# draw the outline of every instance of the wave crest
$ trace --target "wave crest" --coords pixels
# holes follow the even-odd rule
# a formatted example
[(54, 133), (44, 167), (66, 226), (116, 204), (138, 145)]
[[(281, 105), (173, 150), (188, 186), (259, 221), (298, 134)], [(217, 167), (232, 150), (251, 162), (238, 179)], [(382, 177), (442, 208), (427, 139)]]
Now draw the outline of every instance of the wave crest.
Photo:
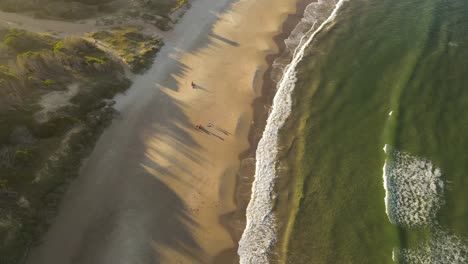
[[(251, 263), (262, 264), (268, 263), (268, 254), (276, 241), (276, 233), (275, 218), (272, 212), (273, 208), (274, 192), (274, 181), (277, 177), (276, 170), (276, 162), (278, 151), (278, 135), (280, 130), (289, 116), (291, 111), (292, 103), (291, 95), (295, 87), (296, 79), (296, 67), (303, 57), (306, 48), (310, 45), (317, 34), (329, 23), (333, 21), (344, 0), (339, 0), (335, 5), (329, 16), (321, 23), (319, 27), (315, 28), (316, 21), (311, 24), (315, 25), (304, 34), (300, 35), (293, 35), (290, 39), (297, 38), (299, 40), (293, 54), (291, 63), (285, 67), (280, 81), (277, 86), (277, 92), (274, 98), (272, 109), (268, 118), (266, 126), (256, 151), (256, 162), (255, 179), (253, 183), (251, 199), (247, 208), (246, 216), (247, 220), (246, 227), (239, 243), (238, 253), (240, 257), (240, 264), (249, 264)], [(320, 8), (329, 2), (322, 0), (309, 6), (309, 9), (314, 6)], [(288, 47), (294, 46), (293, 41), (291, 41)], [(307, 19), (307, 15), (303, 18)]]

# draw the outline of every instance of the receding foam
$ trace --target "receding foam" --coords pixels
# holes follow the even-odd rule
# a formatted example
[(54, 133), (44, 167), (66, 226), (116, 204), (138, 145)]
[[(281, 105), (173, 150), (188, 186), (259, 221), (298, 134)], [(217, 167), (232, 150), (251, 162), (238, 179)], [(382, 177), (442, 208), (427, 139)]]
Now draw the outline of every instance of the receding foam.
[[(330, 5), (330, 1), (322, 1), (311, 4), (307, 9), (309, 12), (304, 17), (312, 26), (307, 32), (299, 30), (294, 33), (303, 32), (302, 36), (299, 39), (295, 33), (291, 39), (295, 38), (299, 40), (293, 54), (291, 63), (285, 67), (283, 72), (282, 77), (277, 86), (277, 92), (274, 98), (272, 108), (268, 118), (266, 126), (256, 151), (256, 164), (255, 179), (253, 183), (251, 199), (247, 208), (246, 216), (247, 220), (245, 229), (239, 244), (238, 252), (241, 264), (263, 264), (268, 263), (268, 254), (276, 241), (276, 232), (275, 219), (272, 212), (273, 208), (274, 190), (274, 182), (277, 176), (276, 171), (276, 162), (278, 150), (278, 135), (281, 128), (290, 114), (292, 105), (291, 95), (295, 87), (296, 79), (296, 67), (303, 57), (305, 50), (312, 42), (317, 34), (329, 23), (333, 21), (344, 1), (340, 0), (335, 4), (333, 9), (328, 17), (315, 29), (317, 19), (312, 16), (308, 17), (308, 15), (313, 8), (322, 9), (324, 5)], [(287, 42), (288, 47), (292, 44)]]

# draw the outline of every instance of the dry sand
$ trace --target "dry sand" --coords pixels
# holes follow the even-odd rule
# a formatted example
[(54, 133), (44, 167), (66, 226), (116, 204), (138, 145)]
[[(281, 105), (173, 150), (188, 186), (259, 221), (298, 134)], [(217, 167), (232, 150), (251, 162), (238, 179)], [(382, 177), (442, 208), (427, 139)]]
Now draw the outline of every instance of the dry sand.
[[(235, 210), (234, 194), (239, 164), (239, 155), (249, 147), (248, 135), (252, 122), (252, 100), (260, 94), (262, 77), (268, 66), (266, 56), (278, 51), (273, 39), (288, 15), (295, 12), (296, 0), (197, 0), (172, 32), (166, 35), (165, 44), (149, 72), (136, 78), (133, 86), (127, 94), (118, 98), (116, 107), (123, 114), (102, 135), (93, 152), (82, 168), (79, 178), (73, 182), (60, 207), (58, 216), (40, 246), (31, 251), (27, 262), (32, 264), (183, 263), (213, 263), (217, 255), (235, 247), (237, 243), (220, 221), (222, 216)], [(235, 256), (227, 254), (224, 259), (217, 258), (217, 263), (235, 263)], [(195, 130), (194, 124), (203, 124), (207, 130)], [(190, 87), (191, 80), (197, 84), (197, 90)], [(206, 127), (209, 121), (213, 127)]]

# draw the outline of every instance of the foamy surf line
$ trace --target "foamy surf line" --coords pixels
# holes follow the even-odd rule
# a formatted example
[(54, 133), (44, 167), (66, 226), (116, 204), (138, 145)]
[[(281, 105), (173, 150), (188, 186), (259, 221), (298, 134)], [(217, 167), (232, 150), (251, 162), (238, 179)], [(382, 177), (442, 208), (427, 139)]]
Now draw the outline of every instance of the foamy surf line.
[(275, 219), (271, 209), (273, 209), (272, 202), (275, 195), (273, 190), (274, 186), (274, 181), (277, 176), (275, 167), (278, 150), (278, 135), (280, 130), (291, 113), (292, 102), (291, 95), (295, 87), (296, 79), (296, 67), (302, 59), (306, 49), (312, 42), (317, 34), (324, 29), (326, 25), (333, 21), (345, 0), (339, 0), (330, 14), (327, 19), (323, 21), (317, 29), (311, 33), (313, 27), (302, 37), (297, 48), (295, 49), (292, 61), (285, 69), (277, 87), (277, 92), (274, 98), (271, 112), (267, 120), (266, 126), (256, 151), (256, 162), (255, 179), (253, 183), (251, 199), (247, 208), (246, 217), (247, 219), (246, 226), (239, 244), (238, 252), (241, 264), (264, 264), (268, 263), (268, 254), (276, 241), (276, 234)]

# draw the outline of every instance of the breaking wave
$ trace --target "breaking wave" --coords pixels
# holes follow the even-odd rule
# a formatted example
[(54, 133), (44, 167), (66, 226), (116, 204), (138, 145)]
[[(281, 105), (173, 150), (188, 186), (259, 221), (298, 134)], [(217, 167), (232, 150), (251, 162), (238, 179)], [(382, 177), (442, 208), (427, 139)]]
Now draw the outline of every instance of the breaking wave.
[[(286, 43), (288, 49), (295, 45), (291, 63), (284, 68), (282, 76), (277, 86), (277, 90), (264, 132), (256, 151), (256, 162), (255, 179), (253, 183), (251, 199), (247, 208), (246, 216), (247, 220), (245, 229), (239, 244), (238, 252), (241, 264), (263, 264), (268, 263), (268, 254), (276, 241), (276, 232), (275, 219), (272, 212), (273, 208), (273, 202), (276, 195), (273, 190), (276, 177), (276, 162), (278, 150), (278, 135), (281, 128), (290, 114), (292, 105), (291, 94), (295, 88), (296, 78), (296, 67), (303, 57), (306, 49), (312, 42), (317, 34), (328, 24), (333, 21), (344, 1), (333, 2), (331, 12), (326, 13), (330, 15), (321, 21), (313, 14), (317, 14), (316, 10), (321, 10), (326, 6), (332, 5), (329, 1), (322, 0), (308, 6), (305, 16), (294, 32)], [(309, 26), (304, 29), (304, 24)]]
[(437, 214), (438, 210), (443, 203), (443, 192), (444, 184), (441, 178), (442, 174), (440, 169), (434, 166), (430, 161), (423, 158), (412, 156), (406, 153), (394, 150), (390, 146), (386, 145), (384, 149), (388, 156), (383, 169), (384, 185), (386, 192), (385, 202), (387, 214), (391, 223), (411, 227), (432, 225)]
[(415, 249), (405, 249), (397, 251), (396, 254), (398, 256), (401, 263), (414, 264), (464, 264), (468, 263), (468, 251), (467, 242), (454, 235), (452, 235), (445, 231), (438, 229), (434, 234), (432, 239), (428, 242), (422, 244)]
[(393, 260), (399, 263), (412, 264), (461, 264), (468, 263), (468, 244), (466, 240), (449, 233), (437, 223), (436, 217), (440, 208), (444, 203), (443, 195), (444, 191), (444, 183), (441, 170), (432, 164), (429, 160), (402, 152), (395, 150), (387, 144), (384, 149), (388, 156), (383, 169), (384, 187), (386, 191), (385, 203), (387, 214), (391, 223), (411, 228), (413, 227), (428, 228), (432, 233), (431, 238), (427, 241), (422, 243), (415, 248), (394, 249), (393, 256)]

